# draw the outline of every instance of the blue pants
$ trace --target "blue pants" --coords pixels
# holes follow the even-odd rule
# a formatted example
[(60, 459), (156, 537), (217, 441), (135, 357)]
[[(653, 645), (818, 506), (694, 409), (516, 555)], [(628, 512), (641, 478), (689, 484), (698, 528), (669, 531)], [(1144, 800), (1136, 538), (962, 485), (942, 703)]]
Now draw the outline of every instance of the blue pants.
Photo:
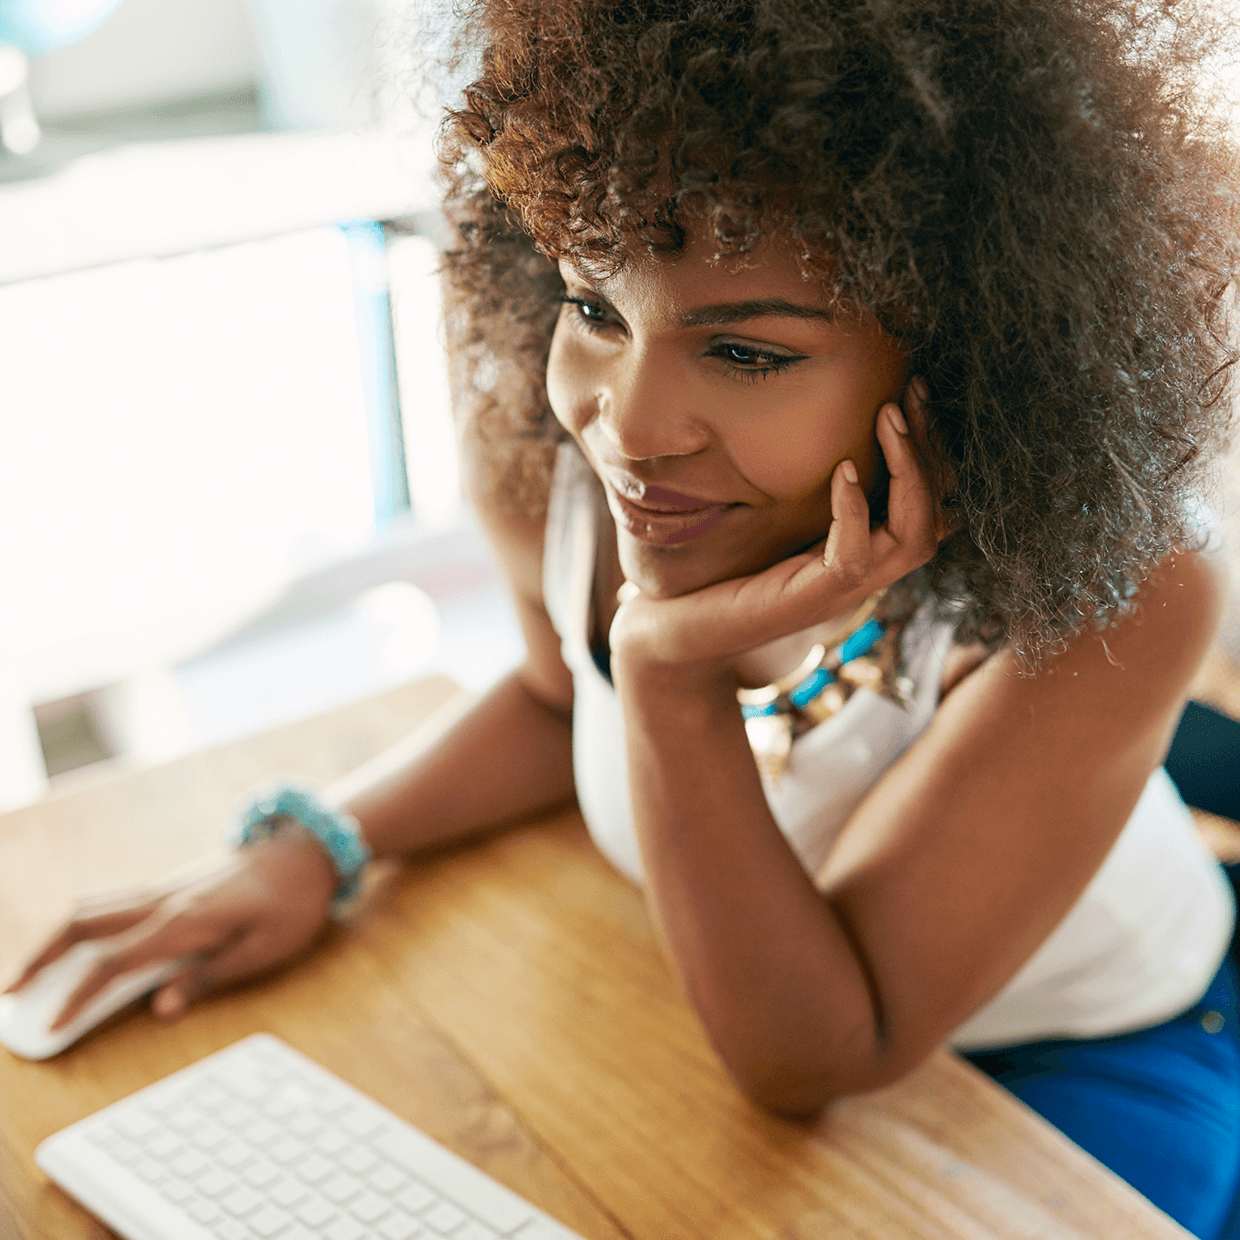
[(1206, 1240), (1229, 1240), (1240, 1221), (1231, 1217), (1240, 1189), (1240, 1010), (1236, 969), (1230, 955), (1198, 1005), (1167, 1023), (1130, 1034), (1094, 1040), (1056, 1040), (968, 1054), (967, 1059), (1031, 1107), (1195, 1235)]

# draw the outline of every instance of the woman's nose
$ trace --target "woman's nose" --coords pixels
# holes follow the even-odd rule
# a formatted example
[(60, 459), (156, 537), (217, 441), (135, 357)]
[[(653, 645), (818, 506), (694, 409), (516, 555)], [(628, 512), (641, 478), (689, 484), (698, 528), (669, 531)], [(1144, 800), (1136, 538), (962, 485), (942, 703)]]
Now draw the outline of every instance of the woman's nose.
[(637, 460), (694, 454), (706, 446), (711, 436), (710, 428), (689, 384), (671, 368), (625, 364), (597, 394), (598, 424), (613, 450), (627, 459)]

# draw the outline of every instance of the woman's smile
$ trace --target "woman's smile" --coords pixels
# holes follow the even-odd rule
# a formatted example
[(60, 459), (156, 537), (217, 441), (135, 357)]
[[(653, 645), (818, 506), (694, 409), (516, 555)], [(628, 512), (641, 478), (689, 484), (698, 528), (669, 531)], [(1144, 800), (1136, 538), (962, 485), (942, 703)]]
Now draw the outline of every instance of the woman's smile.
[(617, 525), (635, 538), (654, 547), (684, 543), (715, 528), (740, 504), (690, 495), (647, 483), (622, 468), (603, 465), (601, 472), (609, 506)]
[(824, 538), (831, 521), (830, 479), (841, 460), (853, 460), (866, 487), (878, 478), (880, 456), (873, 428), (881, 404), (901, 398), (908, 364), (897, 344), (873, 322), (837, 316), (821, 293), (775, 245), (765, 245), (742, 266), (711, 261), (708, 249), (690, 232), (690, 243), (675, 261), (636, 256), (616, 274), (600, 280), (561, 264), (566, 291), (548, 362), (547, 388), (552, 410), (577, 442), (604, 485), (625, 576), (648, 594), (667, 598), (760, 570)]

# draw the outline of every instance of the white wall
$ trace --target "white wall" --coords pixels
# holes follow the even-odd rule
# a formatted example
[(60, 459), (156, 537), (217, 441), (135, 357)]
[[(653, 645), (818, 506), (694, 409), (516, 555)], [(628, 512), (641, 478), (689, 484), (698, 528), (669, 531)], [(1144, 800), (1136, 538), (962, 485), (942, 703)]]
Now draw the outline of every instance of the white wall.
[(390, 95), (407, 93), (407, 74), (415, 59), (406, 42), (426, 40), (427, 23), (408, 24), (409, 0), (126, 0), (104, 25), (76, 45), (35, 61), (32, 90), (38, 115), (45, 121), (226, 93), (261, 84), (267, 128), (306, 129), (375, 122), (390, 114), (398, 101)]
[(36, 61), (33, 84), (37, 109), (44, 120), (90, 112), (219, 93), (252, 85), (258, 73), (258, 63), (247, 0), (126, 0), (102, 27), (77, 44)]

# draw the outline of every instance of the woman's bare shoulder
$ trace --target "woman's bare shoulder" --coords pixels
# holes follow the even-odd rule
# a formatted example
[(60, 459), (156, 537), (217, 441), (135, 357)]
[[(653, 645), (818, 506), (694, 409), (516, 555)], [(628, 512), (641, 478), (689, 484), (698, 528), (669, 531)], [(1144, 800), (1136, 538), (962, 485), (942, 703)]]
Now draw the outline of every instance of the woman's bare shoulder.
[[(1134, 606), (1110, 628), (1082, 635), (1068, 646), (1074, 675), (1079, 675), (1082, 665), (1098, 662), (1136, 674), (1152, 686), (1186, 684), (1206, 651), (1217, 629), (1229, 585), (1226, 561), (1217, 553), (1194, 550), (1174, 553), (1157, 564), (1140, 591)], [(980, 642), (953, 645), (945, 659), (940, 691), (943, 698), (991, 662), (1015, 662), (1010, 651), (994, 650)], [(1049, 658), (1041, 670), (1061, 679), (1063, 656)]]

